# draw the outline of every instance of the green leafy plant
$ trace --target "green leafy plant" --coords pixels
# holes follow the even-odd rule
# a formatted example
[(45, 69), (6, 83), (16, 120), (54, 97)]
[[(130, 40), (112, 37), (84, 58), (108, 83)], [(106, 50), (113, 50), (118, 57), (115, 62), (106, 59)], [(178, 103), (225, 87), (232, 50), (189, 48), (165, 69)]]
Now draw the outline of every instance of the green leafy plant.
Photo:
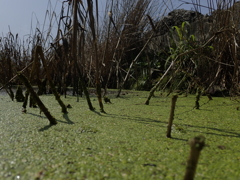
[(183, 22), (180, 26), (173, 26), (171, 30), (170, 43), (169, 51), (169, 55), (165, 63), (165, 69), (169, 66), (172, 61), (175, 61), (174, 67), (171, 74), (166, 77), (167, 79), (171, 78), (172, 79), (170, 85), (170, 92), (177, 88), (180, 89), (187, 89), (189, 84), (188, 81), (192, 81), (193, 78), (196, 71), (198, 67), (198, 59), (197, 54), (195, 50), (198, 47), (196, 42), (196, 38), (193, 34), (189, 35), (188, 29), (191, 25), (187, 22)]
[[(189, 27), (191, 25), (187, 22), (183, 22), (181, 26), (180, 27), (176, 26), (173, 26), (171, 30), (170, 44), (169, 51), (169, 56), (166, 61), (165, 66), (169, 65), (170, 61), (175, 59), (175, 58), (181, 54), (196, 48), (194, 45), (195, 40), (195, 36), (193, 35), (188, 35), (188, 31), (186, 25)], [(192, 53), (184, 55), (180, 57), (179, 57), (176, 63), (179, 65), (185, 65), (186, 62), (184, 62), (189, 60), (189, 58), (195, 53)]]

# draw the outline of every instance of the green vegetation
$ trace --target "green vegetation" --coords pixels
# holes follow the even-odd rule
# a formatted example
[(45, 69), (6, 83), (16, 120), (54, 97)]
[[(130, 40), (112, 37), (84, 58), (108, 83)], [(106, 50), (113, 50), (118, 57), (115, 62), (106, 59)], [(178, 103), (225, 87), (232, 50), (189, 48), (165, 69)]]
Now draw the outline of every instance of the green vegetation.
[[(41, 96), (41, 99), (58, 122), (56, 126), (50, 126), (46, 117), (39, 113), (39, 108), (29, 108), (26, 114), (21, 114), (21, 107), (22, 103), (12, 102), (8, 96), (0, 95), (0, 137), (1, 141), (0, 148), (0, 179), (42, 179), (46, 180), (87, 179), (183, 179), (185, 173), (190, 147), (187, 142), (195, 136), (202, 135), (206, 138), (206, 147), (202, 150), (196, 172), (195, 179), (238, 180), (240, 176), (239, 168), (240, 158), (239, 142), (240, 138), (239, 102), (228, 98), (214, 98), (209, 102), (207, 96), (201, 97), (199, 110), (195, 109), (195, 96), (179, 96), (176, 106), (171, 138), (166, 138), (167, 124), (169, 117), (171, 102), (171, 97), (159, 96), (154, 97), (148, 106), (143, 104), (149, 92), (128, 91), (119, 98), (115, 98), (116, 93), (108, 94), (112, 104), (105, 104), (106, 114), (99, 111), (90, 111), (84, 98), (76, 102), (76, 97), (70, 96), (63, 100), (65, 104), (69, 104), (73, 107), (68, 110), (69, 114), (63, 114), (53, 95)], [(93, 106), (97, 107), (98, 103), (97, 97), (91, 97)]]
[[(38, 26), (35, 32), (23, 41), (10, 32), (4, 37), (0, 37), (0, 91), (4, 89), (10, 97), (0, 94), (0, 179), (70, 180), (75, 179), (135, 179), (139, 180), (158, 179), (183, 179), (187, 167), (185, 178), (189, 180), (189, 174), (193, 177), (196, 169), (195, 179), (232, 180), (240, 178), (239, 163), (240, 165), (239, 99), (232, 99), (240, 94), (239, 55), (237, 51), (239, 42), (239, 23), (238, 4), (233, 1), (219, 2), (216, 9), (208, 0), (209, 17), (196, 12), (188, 12), (189, 18), (178, 21), (172, 21), (186, 15), (184, 11), (172, 10), (164, 1), (150, 0), (106, 1), (105, 13), (100, 14), (98, 1), (87, 0), (86, 3), (76, 0), (62, 2), (62, 9), (56, 11), (46, 10), (44, 26), (41, 33)], [(22, 86), (20, 79), (24, 83), (29, 92), (26, 93), (24, 103), (14, 102), (13, 86)], [(26, 108), (29, 93), (40, 108)], [(169, 95), (174, 92), (179, 96), (176, 105), (172, 102), (172, 109), (170, 114), (171, 99)], [(150, 90), (150, 92), (121, 91), (132, 87), (143, 90)], [(212, 95), (228, 95), (232, 98), (214, 98), (210, 101)], [(203, 7), (200, 2), (191, 4), (198, 11)], [(158, 95), (155, 90), (168, 91), (167, 95)], [(72, 96), (66, 96), (66, 89), (72, 87)], [(17, 94), (16, 101), (23, 101), (23, 96), (20, 89), (21, 98)], [(38, 95), (34, 91), (30, 84), (38, 87)], [(52, 24), (58, 25), (57, 31), (53, 32)], [(109, 88), (118, 90), (107, 93)], [(192, 138), (191, 151), (188, 143)], [(60, 94), (65, 95), (65, 99), (60, 99)], [(101, 87), (105, 87), (103, 97)], [(56, 95), (46, 95), (47, 91)], [(95, 90), (86, 89), (95, 86)], [(38, 99), (39, 94), (46, 94)], [(85, 96), (79, 99), (83, 92)], [(185, 96), (196, 93), (196, 95)]]

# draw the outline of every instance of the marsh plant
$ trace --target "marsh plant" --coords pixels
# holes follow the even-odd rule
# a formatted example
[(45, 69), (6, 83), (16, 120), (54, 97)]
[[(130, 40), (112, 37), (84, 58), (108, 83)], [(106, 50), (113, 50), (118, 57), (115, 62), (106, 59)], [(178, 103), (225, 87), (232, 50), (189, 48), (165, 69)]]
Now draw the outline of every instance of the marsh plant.
[[(239, 178), (239, 133), (237, 127), (239, 127), (239, 87), (239, 54), (238, 50), (239, 38), (239, 3), (234, 0), (222, 1), (207, 0), (207, 7), (195, 0), (190, 3), (195, 10), (201, 12), (201, 8), (208, 8), (209, 16), (200, 16), (196, 22), (197, 34), (191, 34), (189, 30), (193, 25), (189, 22), (184, 21), (178, 24), (164, 22), (170, 16), (174, 6), (172, 1), (146, 0), (107, 0), (103, 13), (99, 9), (99, 1), (87, 0), (88, 1), (73, 0), (63, 1), (61, 9), (53, 11), (51, 7), (46, 11), (43, 30), (38, 26), (31, 29), (31, 35), (23, 40), (10, 32), (0, 39), (0, 91), (6, 90), (12, 100), (0, 93), (0, 135), (2, 143), (0, 145), (0, 179), (71, 179), (182, 179), (186, 168), (194, 166), (186, 162), (189, 151), (186, 141), (201, 134), (206, 138), (206, 149), (199, 160), (198, 169), (193, 171), (196, 179), (235, 179)], [(23, 103), (14, 102), (14, 85), (25, 85), (27, 89)], [(139, 79), (154, 83), (147, 86), (150, 92), (126, 91), (127, 88), (133, 87)], [(178, 92), (178, 101), (173, 108), (176, 112), (169, 117), (170, 103), (169, 94)], [(205, 95), (216, 95), (216, 90), (225, 95), (229, 95), (233, 98), (214, 98), (210, 102)], [(30, 108), (26, 111), (29, 94), (37, 102), (38, 108)], [(167, 38), (167, 46), (153, 46), (159, 39)], [(166, 138), (167, 119), (173, 119), (174, 114), (174, 120), (169, 127), (170, 138)], [(156, 90), (161, 91), (162, 96), (154, 95)], [(187, 92), (188, 97), (181, 96), (181, 92)], [(164, 36), (160, 32), (162, 28), (166, 29)], [(57, 29), (54, 33), (53, 24), (57, 25)], [(60, 99), (61, 94), (65, 95), (65, 100)], [(158, 72), (155, 78), (151, 73)], [(151, 106), (144, 106), (149, 104), (152, 97)], [(45, 30), (47, 22), (50, 26)], [(72, 107), (67, 112), (66, 107)], [(22, 106), (24, 111), (20, 111)]]

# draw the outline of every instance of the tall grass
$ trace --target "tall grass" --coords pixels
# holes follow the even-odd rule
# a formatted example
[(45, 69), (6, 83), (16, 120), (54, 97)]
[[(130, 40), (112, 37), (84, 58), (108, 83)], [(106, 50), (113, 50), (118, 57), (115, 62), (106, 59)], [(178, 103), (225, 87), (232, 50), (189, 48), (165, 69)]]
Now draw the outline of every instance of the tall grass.
[[(22, 40), (17, 36), (9, 32), (7, 36), (1, 38), (0, 47), (0, 62), (1, 66), (0, 77), (0, 83), (4, 85), (19, 71), (25, 67), (24, 72), (28, 77), (31, 69), (32, 53), (37, 44), (43, 47), (49, 68), (53, 77), (54, 83), (62, 93), (67, 86), (74, 86), (73, 94), (76, 94), (80, 88), (78, 84), (79, 75), (71, 55), (73, 48), (77, 48), (76, 57), (84, 80), (90, 86), (95, 86), (97, 83), (99, 87), (110, 88), (131, 88), (134, 83), (140, 79), (150, 84), (149, 87), (155, 85), (151, 76), (152, 69), (156, 69), (163, 74), (167, 71), (163, 66), (169, 58), (172, 52), (161, 46), (154, 45), (155, 38), (162, 36), (158, 33), (159, 23), (166, 13), (172, 10), (173, 3), (168, 1), (145, 0), (129, 1), (124, 0), (120, 1), (108, 0), (105, 6), (105, 11), (102, 15), (99, 11), (99, 1), (78, 1), (77, 14), (78, 24), (76, 42), (77, 47), (72, 47), (73, 35), (73, 6), (71, 1), (63, 1), (61, 9), (54, 9), (50, 0), (45, 15), (45, 19), (43, 23), (43, 27), (31, 27), (31, 34), (26, 39)], [(194, 82), (198, 82), (206, 91), (214, 91), (215, 87), (220, 87), (220, 89), (227, 89), (231, 95), (236, 95), (239, 90), (239, 70), (238, 45), (239, 41), (238, 28), (239, 27), (238, 4), (235, 0), (221, 1), (215, 0), (207, 0), (207, 6), (202, 6), (200, 1), (183, 1), (181, 2), (191, 4), (194, 9), (200, 12), (202, 8), (208, 9), (210, 16), (207, 23), (209, 25), (206, 31), (205, 21), (197, 21), (198, 34), (195, 36), (196, 42), (187, 42), (192, 49), (193, 59), (188, 56), (181, 57), (183, 62), (188, 61), (194, 62), (195, 68), (189, 68), (185, 65), (178, 68), (178, 72), (188, 75), (191, 74), (191, 78), (188, 78), (185, 83), (196, 89), (196, 86), (191, 84), (194, 76)], [(40, 65), (38, 79), (46, 79), (42, 68)], [(14, 84), (20, 84), (16, 78), (11, 81)], [(165, 83), (161, 87), (168, 87)], [(172, 81), (163, 81), (171, 84)], [(173, 44), (169, 43), (171, 49)], [(35, 78), (33, 84), (37, 83)], [(172, 37), (168, 34), (168, 39)], [(172, 27), (169, 27), (169, 33)], [(177, 42), (178, 38), (173, 41)], [(53, 28), (57, 25), (57, 29)], [(151, 33), (155, 33), (153, 37)]]

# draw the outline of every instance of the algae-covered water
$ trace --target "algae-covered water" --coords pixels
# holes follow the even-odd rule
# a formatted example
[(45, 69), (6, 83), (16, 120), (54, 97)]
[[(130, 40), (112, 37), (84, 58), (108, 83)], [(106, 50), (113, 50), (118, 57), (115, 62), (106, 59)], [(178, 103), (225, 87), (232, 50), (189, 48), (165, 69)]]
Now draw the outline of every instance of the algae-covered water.
[(86, 99), (81, 97), (78, 103), (76, 97), (70, 96), (62, 99), (65, 104), (71, 104), (72, 108), (68, 110), (68, 114), (62, 114), (60, 106), (52, 95), (41, 96), (42, 100), (51, 113), (57, 120), (58, 124), (54, 126), (49, 126), (49, 122), (43, 114), (40, 115), (38, 108), (28, 108), (26, 115), (21, 112), (21, 103), (11, 101), (7, 95), (0, 95), (0, 179), (21, 179), (25, 180), (32, 179), (54, 180), (97, 179), (135, 179), (139, 180), (154, 179), (183, 179), (190, 150), (188, 141), (197, 135), (203, 135), (206, 139), (206, 145), (201, 153), (195, 177), (196, 180), (206, 179), (213, 180), (236, 180), (240, 179), (240, 122), (239, 99), (221, 98), (214, 98), (209, 102), (207, 97), (201, 97), (200, 104), (200, 110), (193, 109), (195, 101), (195, 96), (184, 97), (179, 95), (175, 112), (174, 124), (172, 130), (172, 138), (166, 138), (167, 125), (170, 109), (171, 97), (157, 96), (150, 101), (150, 105), (144, 105), (148, 92), (129, 91), (119, 98), (115, 98), (114, 94), (109, 94), (112, 104), (104, 104), (104, 108), (107, 113), (100, 113), (97, 99), (94, 95), (90, 98), (97, 111), (93, 112), (88, 109)]

